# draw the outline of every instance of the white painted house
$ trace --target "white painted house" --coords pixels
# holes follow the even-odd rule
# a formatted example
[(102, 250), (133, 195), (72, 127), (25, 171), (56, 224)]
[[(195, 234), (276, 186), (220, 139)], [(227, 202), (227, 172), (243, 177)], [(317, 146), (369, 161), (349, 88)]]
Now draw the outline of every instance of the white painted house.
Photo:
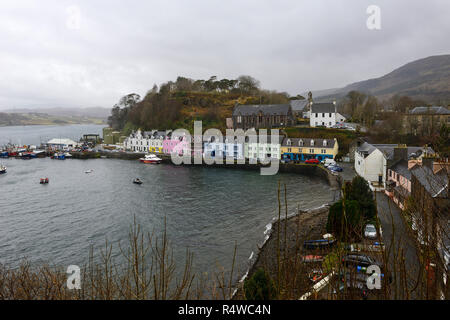
[(426, 152), (433, 152), (431, 148), (425, 149), (421, 147), (407, 147), (403, 145), (393, 144), (372, 144), (365, 142), (357, 147), (355, 151), (355, 162), (354, 164), (356, 173), (368, 181), (372, 188), (377, 189), (385, 188), (385, 184), (387, 179), (387, 169), (394, 164), (401, 160), (416, 159), (418, 158)]
[(338, 112), (337, 113), (336, 101), (331, 103), (312, 103), (310, 110), (310, 127), (324, 126), (329, 128), (339, 123), (343, 123), (346, 119), (346, 117)]
[(238, 140), (230, 141), (224, 136), (223, 141), (215, 141), (214, 137), (212, 137), (211, 141), (204, 143), (204, 148), (203, 153), (204, 157), (215, 158), (220, 158), (224, 159), (226, 157), (230, 157), (234, 159), (244, 159), (244, 144), (237, 141)]
[(163, 142), (166, 135), (166, 131), (159, 131), (155, 130), (147, 131), (142, 132), (140, 129), (135, 132), (133, 131), (130, 135), (124, 142), (125, 149), (137, 152), (146, 152), (163, 153)]
[(267, 135), (265, 140), (258, 135), (253, 141), (246, 136), (246, 141), (244, 145), (244, 153), (245, 157), (251, 160), (264, 159), (271, 159), (269, 158), (281, 159), (281, 143), (283, 140), (284, 136), (279, 135), (277, 140), (270, 135)]

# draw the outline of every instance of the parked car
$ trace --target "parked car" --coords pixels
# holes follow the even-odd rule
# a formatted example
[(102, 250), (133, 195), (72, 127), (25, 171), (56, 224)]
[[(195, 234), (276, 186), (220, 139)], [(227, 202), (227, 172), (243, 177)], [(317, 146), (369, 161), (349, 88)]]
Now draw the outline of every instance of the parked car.
[(376, 227), (372, 224), (367, 224), (365, 227), (364, 232), (364, 236), (369, 239), (376, 239), (377, 237), (377, 232)]
[(328, 169), (331, 171), (342, 172), (343, 170), (342, 168), (337, 165), (332, 165), (328, 166)]
[(326, 167), (330, 166), (331, 165), (337, 165), (337, 164), (334, 159), (328, 158), (325, 159), (320, 162)]
[(304, 162), (307, 164), (319, 164), (320, 162), (319, 160), (315, 159), (309, 159)]

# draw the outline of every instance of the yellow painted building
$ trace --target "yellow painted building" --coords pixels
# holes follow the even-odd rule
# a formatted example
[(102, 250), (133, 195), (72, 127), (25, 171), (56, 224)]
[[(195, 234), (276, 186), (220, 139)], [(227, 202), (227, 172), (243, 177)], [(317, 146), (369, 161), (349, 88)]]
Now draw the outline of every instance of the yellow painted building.
[(308, 138), (284, 138), (281, 147), (281, 159), (288, 159), (296, 161), (304, 161), (310, 159), (317, 159), (320, 161), (329, 158), (334, 159), (338, 152), (339, 148), (338, 143), (336, 138), (332, 139)]

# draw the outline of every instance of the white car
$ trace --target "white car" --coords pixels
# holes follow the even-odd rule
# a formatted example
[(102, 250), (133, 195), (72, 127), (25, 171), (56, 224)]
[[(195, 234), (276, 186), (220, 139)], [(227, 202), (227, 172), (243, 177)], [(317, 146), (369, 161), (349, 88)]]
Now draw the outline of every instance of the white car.
[(364, 232), (364, 236), (369, 239), (375, 239), (377, 236), (377, 232), (375, 226), (372, 224), (367, 224), (365, 227)]

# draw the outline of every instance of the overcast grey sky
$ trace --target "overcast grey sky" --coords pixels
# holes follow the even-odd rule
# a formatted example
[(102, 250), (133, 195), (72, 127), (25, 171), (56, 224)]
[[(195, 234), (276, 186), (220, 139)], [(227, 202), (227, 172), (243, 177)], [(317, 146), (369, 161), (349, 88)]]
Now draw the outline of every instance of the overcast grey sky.
[[(304, 91), (339, 87), (357, 81), (380, 76), (410, 61), (432, 55), (450, 54), (450, 0), (411, 1), (403, 0), (279, 0), (275, 1), (253, 0), (200, 0), (128, 1), (96, 0), (84, 1), (44, 0), (40, 1), (0, 0), (0, 108), (76, 106), (88, 107), (95, 106), (111, 107), (123, 95), (133, 92), (143, 94), (154, 85), (174, 79), (179, 75), (196, 79), (206, 79), (213, 75), (219, 78), (235, 78), (243, 74), (251, 75), (260, 80), (263, 88), (286, 91), (293, 95)], [(381, 10), (381, 30), (369, 30), (365, 24), (369, 15), (365, 12), (369, 5), (378, 5)]]

